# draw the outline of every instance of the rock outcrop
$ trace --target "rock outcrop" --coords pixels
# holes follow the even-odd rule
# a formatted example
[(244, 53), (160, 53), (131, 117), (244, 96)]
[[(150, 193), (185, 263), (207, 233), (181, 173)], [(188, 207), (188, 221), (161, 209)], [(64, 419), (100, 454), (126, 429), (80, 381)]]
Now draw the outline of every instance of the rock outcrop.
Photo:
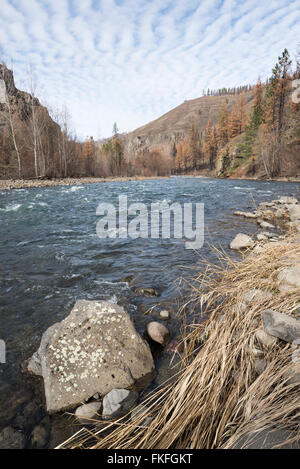
[(151, 375), (154, 370), (154, 363), (149, 347), (137, 332), (129, 316), (122, 307), (103, 301), (89, 301), (81, 300), (76, 302), (69, 316), (61, 322), (54, 325), (45, 332), (42, 338), (40, 348), (29, 361), (28, 370), (43, 377), (45, 390), (47, 409), (49, 413), (75, 408), (98, 393), (103, 396), (116, 388), (130, 389)]
[[(35, 122), (35, 127), (39, 142), (38, 149), (38, 176), (43, 177), (55, 177), (59, 176), (60, 161), (58, 153), (58, 149), (57, 142), (62, 138), (62, 134), (60, 126), (52, 120), (47, 109), (41, 105), (38, 99), (29, 93), (17, 89), (15, 85), (13, 72), (7, 68), (4, 64), (0, 64), (0, 178), (22, 178), (35, 177), (35, 169), (33, 139), (33, 118)], [(21, 172), (20, 176), (16, 148), (12, 136), (13, 133), (20, 157)]]

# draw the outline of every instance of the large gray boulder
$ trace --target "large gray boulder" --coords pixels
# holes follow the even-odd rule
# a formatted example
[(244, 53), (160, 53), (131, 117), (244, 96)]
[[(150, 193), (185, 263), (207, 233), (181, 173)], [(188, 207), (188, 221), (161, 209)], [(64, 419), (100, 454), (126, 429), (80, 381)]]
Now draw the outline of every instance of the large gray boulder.
[(28, 370), (43, 377), (44, 382), (47, 410), (51, 413), (74, 408), (85, 402), (97, 393), (103, 396), (116, 388), (128, 389), (138, 384), (139, 380), (145, 381), (154, 372), (154, 364), (150, 348), (137, 332), (129, 316), (122, 307), (103, 301), (92, 301), (78, 300), (73, 308), (69, 316), (46, 331), (42, 338), (40, 347), (29, 362)]
[(278, 312), (273, 310), (265, 310), (263, 313), (263, 323), (265, 331), (270, 335), (278, 338), (287, 342), (292, 342), (295, 340), (300, 339), (300, 321), (294, 318), (283, 313)]

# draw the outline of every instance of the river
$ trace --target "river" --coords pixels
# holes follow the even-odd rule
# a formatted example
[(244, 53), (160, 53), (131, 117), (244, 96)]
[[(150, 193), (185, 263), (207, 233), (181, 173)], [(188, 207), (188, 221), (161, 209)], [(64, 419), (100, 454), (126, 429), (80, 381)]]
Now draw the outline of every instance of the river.
[[(0, 289), (0, 338), (6, 342), (6, 364), (0, 364), (0, 430), (14, 419), (18, 410), (18, 402), (23, 403), (22, 397), (28, 390), (28, 384), (20, 371), (20, 364), (37, 349), (43, 332), (52, 324), (63, 319), (70, 310), (76, 299), (104, 299), (114, 302), (126, 297), (131, 305), (130, 312), (139, 331), (143, 332), (146, 322), (158, 315), (143, 316), (139, 307), (141, 302), (151, 303), (152, 299), (136, 298), (127, 284), (119, 281), (125, 276), (134, 275), (136, 287), (147, 285), (161, 290), (161, 296), (154, 300), (165, 302), (179, 295), (178, 279), (192, 275), (190, 268), (203, 269), (203, 257), (209, 260), (215, 260), (211, 245), (221, 246), (229, 252), (228, 245), (238, 232), (255, 233), (259, 230), (255, 221), (233, 216), (234, 210), (252, 210), (255, 203), (272, 200), (282, 195), (300, 196), (300, 185), (296, 183), (173, 177), (169, 179), (117, 182), (73, 186), (22, 189), (0, 192), (0, 234), (1, 238)], [(185, 239), (99, 239), (96, 233), (96, 224), (99, 218), (96, 214), (98, 203), (107, 202), (118, 204), (118, 195), (127, 195), (129, 204), (133, 202), (142, 202), (148, 205), (156, 201), (205, 203), (205, 243), (199, 254), (185, 248)], [(171, 319), (169, 328), (175, 327)]]

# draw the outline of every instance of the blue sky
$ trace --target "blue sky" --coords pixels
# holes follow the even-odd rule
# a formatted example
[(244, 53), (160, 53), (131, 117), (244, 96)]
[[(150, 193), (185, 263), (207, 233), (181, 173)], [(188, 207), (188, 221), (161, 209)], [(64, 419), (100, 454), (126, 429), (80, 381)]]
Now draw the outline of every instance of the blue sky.
[(187, 99), (201, 96), (203, 89), (233, 86), (254, 83), (259, 75), (263, 78), (269, 75), (278, 56), (286, 46), (293, 58), (300, 40), (300, 0), (123, 0), (0, 0), (0, 45), (8, 66), (12, 60), (17, 86), (24, 89), (28, 82), (28, 64), (32, 65), (36, 79), (36, 93), (54, 112), (65, 103), (72, 117), (73, 126), (80, 137), (93, 136), (97, 138), (111, 136), (114, 120), (122, 132), (132, 130), (156, 118)]

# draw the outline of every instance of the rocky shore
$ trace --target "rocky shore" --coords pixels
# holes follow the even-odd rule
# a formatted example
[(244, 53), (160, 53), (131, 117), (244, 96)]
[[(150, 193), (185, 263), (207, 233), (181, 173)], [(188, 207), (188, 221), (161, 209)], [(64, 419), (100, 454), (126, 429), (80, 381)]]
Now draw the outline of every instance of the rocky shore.
[[(132, 398), (127, 416), (118, 415), (123, 428), (118, 427), (97, 442), (97, 431), (102, 432), (102, 427), (95, 426), (95, 440), (88, 444), (94, 448), (122, 447), (127, 448), (167, 448), (175, 446), (179, 448), (299, 448), (300, 435), (299, 422), (296, 417), (300, 407), (300, 371), (299, 364), (300, 342), (300, 242), (299, 233), (300, 206), (296, 199), (283, 197), (270, 203), (261, 204), (253, 213), (236, 212), (236, 216), (243, 216), (256, 223), (261, 230), (270, 230), (270, 235), (259, 231), (255, 239), (241, 232), (231, 244), (231, 249), (237, 249), (243, 253), (243, 259), (235, 264), (229, 259), (230, 268), (223, 271), (210, 269), (195, 281), (202, 286), (194, 300), (203, 304), (203, 315), (207, 314), (207, 320), (196, 325), (196, 319), (191, 332), (182, 338), (184, 364), (172, 387), (142, 401), (138, 406), (142, 408), (141, 415), (132, 421), (132, 408), (138, 401)], [(61, 446), (68, 447), (83, 447), (87, 434), (83, 431)], [(113, 403), (118, 404), (114, 398)]]
[(92, 177), (74, 178), (52, 179), (33, 179), (27, 180), (23, 179), (15, 180), (0, 180), (0, 191), (7, 190), (29, 188), (36, 187), (40, 187), (71, 186), (87, 184), (110, 182), (137, 181), (142, 180), (165, 179), (165, 177), (151, 177), (134, 176), (130, 177), (112, 177), (102, 178)]

